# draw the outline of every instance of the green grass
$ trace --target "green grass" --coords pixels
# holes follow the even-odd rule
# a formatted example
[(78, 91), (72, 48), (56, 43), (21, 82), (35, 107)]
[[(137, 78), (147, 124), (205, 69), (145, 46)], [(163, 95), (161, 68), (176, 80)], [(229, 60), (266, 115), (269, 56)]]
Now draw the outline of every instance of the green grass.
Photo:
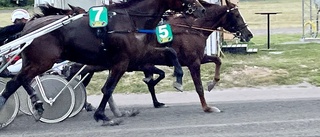
[(250, 27), (250, 28), (254, 29), (261, 28), (265, 28), (266, 26), (266, 15), (255, 14), (255, 13), (260, 12), (281, 12), (281, 14), (274, 15), (270, 15), (270, 20), (272, 29), (273, 28), (280, 28), (301, 27), (302, 25), (301, 21), (302, 19), (302, 4), (301, 0), (247, 0), (241, 0), (239, 4), (239, 8)]

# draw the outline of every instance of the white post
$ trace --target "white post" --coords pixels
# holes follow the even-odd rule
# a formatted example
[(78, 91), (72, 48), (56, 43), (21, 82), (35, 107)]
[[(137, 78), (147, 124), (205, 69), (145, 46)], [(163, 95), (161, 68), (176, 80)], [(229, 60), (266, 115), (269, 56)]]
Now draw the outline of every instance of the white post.
[[(217, 32), (212, 32), (212, 33), (208, 38), (206, 42), (206, 45), (205, 54), (210, 55), (217, 55), (219, 51), (218, 48), (219, 48), (220, 38), (220, 32), (215, 31)], [(208, 2), (217, 4), (221, 4), (220, 0), (205, 0)]]

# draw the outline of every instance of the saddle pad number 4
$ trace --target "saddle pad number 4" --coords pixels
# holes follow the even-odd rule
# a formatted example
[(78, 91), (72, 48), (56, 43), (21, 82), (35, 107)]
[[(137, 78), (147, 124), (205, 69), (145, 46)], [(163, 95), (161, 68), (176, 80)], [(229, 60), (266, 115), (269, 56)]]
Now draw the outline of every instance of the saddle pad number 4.
[(100, 6), (102, 7), (94, 6), (96, 7), (91, 7), (89, 10), (89, 23), (90, 27), (94, 28), (103, 27), (107, 26), (108, 22), (108, 13), (107, 8), (103, 6), (104, 7)]
[(161, 25), (156, 28), (156, 32), (157, 40), (160, 44), (170, 42), (174, 39), (173, 38), (171, 27), (169, 24), (163, 24), (165, 25)]

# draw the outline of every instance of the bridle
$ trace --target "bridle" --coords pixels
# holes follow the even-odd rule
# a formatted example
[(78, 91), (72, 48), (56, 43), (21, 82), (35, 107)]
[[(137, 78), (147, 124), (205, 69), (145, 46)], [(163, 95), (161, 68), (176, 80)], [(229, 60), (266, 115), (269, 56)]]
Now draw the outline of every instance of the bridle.
[(185, 12), (186, 14), (190, 14), (190, 15), (194, 13), (197, 9), (196, 4), (195, 2), (191, 3), (192, 2), (188, 2), (188, 0), (183, 0), (182, 6), (185, 7), (186, 5), (187, 9)]
[[(240, 37), (241, 35), (241, 31), (247, 27), (248, 25), (245, 23), (235, 26), (231, 27), (231, 31), (233, 31), (233, 33), (232, 34), (236, 37)], [(230, 14), (232, 11), (237, 10), (238, 10), (238, 9), (237, 5), (236, 7), (234, 7), (230, 9), (227, 10), (227, 14)]]
[[(194, 6), (196, 4), (194, 3), (191, 4), (190, 2), (188, 5), (187, 3), (187, 7), (188, 9), (184, 12), (188, 14), (193, 14), (194, 12), (194, 10), (195, 12), (197, 8)], [(183, 6), (185, 6), (185, 3), (183, 3)]]

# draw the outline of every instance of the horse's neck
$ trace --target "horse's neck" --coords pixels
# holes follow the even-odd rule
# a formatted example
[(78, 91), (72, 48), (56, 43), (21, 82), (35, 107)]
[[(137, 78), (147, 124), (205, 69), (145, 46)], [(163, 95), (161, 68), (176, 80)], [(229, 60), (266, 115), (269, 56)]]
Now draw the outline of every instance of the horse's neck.
[[(214, 30), (217, 30), (220, 26), (221, 28), (224, 21), (226, 18), (224, 17), (227, 13), (228, 6), (222, 6), (213, 4), (210, 6), (206, 7), (207, 11), (207, 13), (205, 17), (200, 19), (200, 20), (195, 21), (195, 25), (197, 25)], [(208, 34), (208, 31), (206, 35), (209, 35), (211, 34), (211, 32)]]

